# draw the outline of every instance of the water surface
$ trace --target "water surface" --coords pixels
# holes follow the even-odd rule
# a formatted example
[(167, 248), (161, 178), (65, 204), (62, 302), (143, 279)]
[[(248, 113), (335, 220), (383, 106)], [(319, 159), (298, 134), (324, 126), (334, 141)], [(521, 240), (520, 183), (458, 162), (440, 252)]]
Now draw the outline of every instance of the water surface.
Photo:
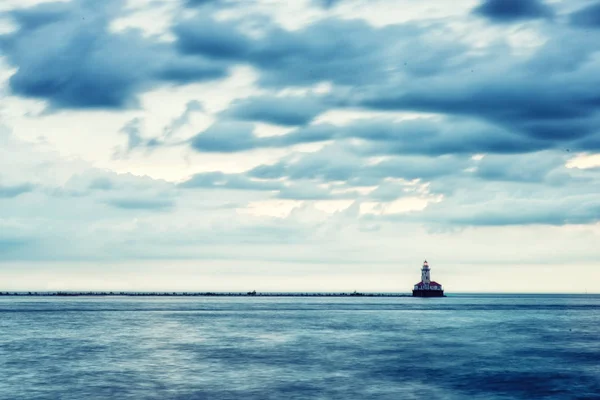
[(398, 298), (198, 297), (190, 298), (72, 297), (0, 297), (0, 399), (409, 399), (600, 399), (600, 296), (518, 295), (461, 295), (438, 299)]

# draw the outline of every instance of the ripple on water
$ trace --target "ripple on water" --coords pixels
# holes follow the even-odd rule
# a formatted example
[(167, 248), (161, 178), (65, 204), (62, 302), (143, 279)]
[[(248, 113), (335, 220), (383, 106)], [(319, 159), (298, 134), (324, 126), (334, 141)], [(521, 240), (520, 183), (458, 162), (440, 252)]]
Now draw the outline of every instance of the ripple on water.
[(0, 398), (5, 399), (241, 399), (520, 399), (554, 399), (597, 398), (600, 391), (600, 296), (459, 296), (430, 300), (403, 298), (136, 298), (0, 299)]

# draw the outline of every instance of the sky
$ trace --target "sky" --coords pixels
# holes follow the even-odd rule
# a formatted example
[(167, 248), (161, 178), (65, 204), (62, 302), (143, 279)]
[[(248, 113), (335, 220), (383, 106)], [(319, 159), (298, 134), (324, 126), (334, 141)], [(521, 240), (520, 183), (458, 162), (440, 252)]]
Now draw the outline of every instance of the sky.
[(286, 2), (271, 0), (72, 0), (68, 1), (4, 0), (0, 3), (0, 290), (378, 291), (407, 293), (419, 279), (422, 260), (429, 260), (433, 278), (449, 292), (600, 292), (600, 1), (579, 0), (297, 0)]

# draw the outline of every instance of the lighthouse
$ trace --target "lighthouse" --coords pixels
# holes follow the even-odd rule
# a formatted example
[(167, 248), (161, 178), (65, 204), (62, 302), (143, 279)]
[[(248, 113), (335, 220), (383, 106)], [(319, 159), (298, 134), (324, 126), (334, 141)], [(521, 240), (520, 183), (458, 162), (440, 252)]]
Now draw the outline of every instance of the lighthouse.
[(421, 281), (414, 286), (413, 293), (413, 297), (443, 297), (444, 295), (442, 285), (434, 281), (431, 281), (430, 268), (428, 263), (425, 259), (421, 271)]

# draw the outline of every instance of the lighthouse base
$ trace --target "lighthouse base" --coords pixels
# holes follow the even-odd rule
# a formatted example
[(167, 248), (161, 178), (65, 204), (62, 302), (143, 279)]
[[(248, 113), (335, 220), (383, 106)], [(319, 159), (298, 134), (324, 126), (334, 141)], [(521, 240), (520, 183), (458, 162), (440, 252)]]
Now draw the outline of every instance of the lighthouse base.
[(445, 297), (444, 295), (444, 291), (442, 290), (413, 290), (413, 297)]

